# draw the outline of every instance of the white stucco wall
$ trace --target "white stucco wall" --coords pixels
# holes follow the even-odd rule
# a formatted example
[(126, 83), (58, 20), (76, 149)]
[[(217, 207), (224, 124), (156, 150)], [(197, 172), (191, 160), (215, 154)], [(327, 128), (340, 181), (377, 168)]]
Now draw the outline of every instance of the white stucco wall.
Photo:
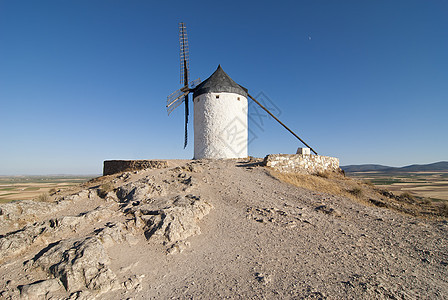
[(229, 93), (208, 93), (197, 96), (193, 101), (194, 103), (194, 159), (209, 158), (242, 158), (248, 156), (248, 118), (247, 114), (248, 110), (248, 102), (246, 97), (237, 94)]

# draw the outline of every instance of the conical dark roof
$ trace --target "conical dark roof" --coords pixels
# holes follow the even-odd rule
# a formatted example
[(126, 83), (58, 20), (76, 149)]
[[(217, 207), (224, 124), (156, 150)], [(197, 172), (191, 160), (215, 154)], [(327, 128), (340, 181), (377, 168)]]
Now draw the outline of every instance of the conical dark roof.
[(224, 72), (220, 65), (219, 65), (215, 72), (211, 76), (196, 87), (193, 92), (193, 99), (200, 95), (206, 93), (214, 92), (214, 93), (218, 92), (222, 92), (235, 93), (247, 97), (247, 89), (241, 86), (231, 79), (229, 75)]

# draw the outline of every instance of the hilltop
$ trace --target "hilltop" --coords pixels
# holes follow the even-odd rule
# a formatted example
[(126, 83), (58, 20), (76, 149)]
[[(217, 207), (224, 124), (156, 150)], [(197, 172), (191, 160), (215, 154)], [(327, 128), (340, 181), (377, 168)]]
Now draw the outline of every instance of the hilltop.
[(52, 195), (49, 202), (22, 201), (0, 205), (0, 297), (7, 299), (31, 298), (54, 299), (138, 299), (197, 298), (206, 299), (227, 298), (352, 299), (439, 299), (448, 297), (448, 235), (447, 208), (399, 196), (338, 174), (303, 175), (278, 173), (260, 165), (260, 159), (245, 160), (220, 160), (168, 161), (168, 168), (150, 169), (105, 176), (94, 179), (69, 192), (59, 191)]

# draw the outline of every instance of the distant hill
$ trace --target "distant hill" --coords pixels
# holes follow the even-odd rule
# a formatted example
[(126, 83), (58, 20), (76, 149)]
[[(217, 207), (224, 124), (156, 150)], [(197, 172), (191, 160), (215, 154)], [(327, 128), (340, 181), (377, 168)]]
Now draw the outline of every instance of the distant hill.
[(372, 171), (395, 172), (408, 172), (431, 171), (437, 172), (442, 171), (448, 171), (448, 161), (439, 162), (428, 164), (424, 164), (420, 165), (416, 164), (402, 167), (393, 167), (374, 164), (350, 165), (344, 166), (340, 167), (346, 172), (365, 172)]
[(448, 161), (443, 161), (445, 162), (438, 162), (430, 164), (420, 165), (416, 165), (418, 164), (397, 168), (401, 171), (409, 171), (413, 172), (418, 171), (448, 171)]
[(375, 171), (381, 171), (389, 169), (393, 168), (392, 167), (374, 164), (364, 164), (362, 165), (353, 165), (341, 166), (341, 170), (342, 169), (346, 172), (356, 172)]

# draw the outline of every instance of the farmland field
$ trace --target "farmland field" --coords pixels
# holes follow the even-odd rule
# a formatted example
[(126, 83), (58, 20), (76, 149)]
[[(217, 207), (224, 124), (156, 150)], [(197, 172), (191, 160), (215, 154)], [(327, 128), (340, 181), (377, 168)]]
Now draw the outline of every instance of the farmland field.
[(369, 181), (370, 182), (379, 187), (386, 188), (398, 195), (405, 192), (409, 193), (416, 196), (434, 199), (435, 200), (448, 200), (448, 172), (392, 172), (370, 171), (368, 172), (351, 172), (347, 173), (348, 176)]
[(90, 175), (92, 176), (0, 176), (0, 203), (4, 203), (16, 200), (30, 200), (35, 199), (40, 195), (54, 191), (61, 190), (83, 183), (96, 176)]

